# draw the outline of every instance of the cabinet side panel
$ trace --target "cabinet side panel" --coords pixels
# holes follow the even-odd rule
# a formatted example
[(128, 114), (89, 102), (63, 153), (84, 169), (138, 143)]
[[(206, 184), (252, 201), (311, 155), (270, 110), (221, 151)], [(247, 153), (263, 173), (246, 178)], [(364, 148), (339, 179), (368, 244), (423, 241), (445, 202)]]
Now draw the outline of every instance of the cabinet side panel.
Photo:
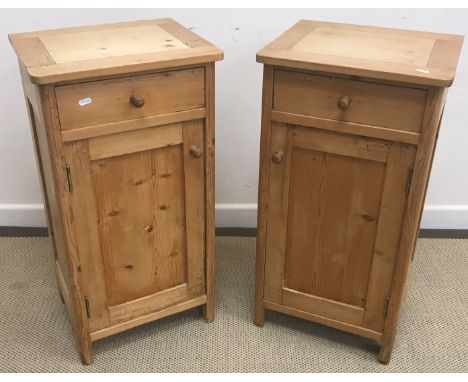
[(206, 288), (207, 302), (201, 310), (206, 321), (211, 322), (215, 319), (215, 269), (216, 265), (215, 250), (215, 64), (211, 63), (205, 66), (205, 99), (206, 111), (204, 136), (205, 140), (205, 206), (206, 210), (205, 217), (206, 221), (205, 228), (205, 256), (206, 278)]
[(263, 75), (263, 84), (262, 115), (260, 145), (259, 172), (257, 226), (256, 259), (255, 305), (255, 325), (264, 325), (264, 307), (263, 303), (264, 293), (264, 282), (265, 260), (266, 242), (267, 220), (268, 192), (268, 183), (269, 179), (268, 175), (271, 132), (271, 118), (273, 94), (273, 67), (265, 65)]
[[(47, 136), (46, 128), (44, 124), (43, 112), (39, 92), (37, 85), (32, 84), (29, 78), (26, 74), (22, 65), (20, 65), (23, 87), (25, 95), (28, 115), (29, 117), (32, 137), (33, 141), (40, 180), (43, 201), (48, 227), (50, 237), (52, 241), (54, 256), (57, 261), (66, 282), (69, 275), (69, 264), (66, 253), (65, 248), (63, 232), (63, 228), (60, 222), (60, 212), (57, 198), (55, 193), (53, 167)], [(65, 286), (69, 289), (69, 283), (65, 282)], [(62, 293), (70, 293), (68, 290)]]
[[(44, 124), (42, 129), (38, 129), (41, 133), (48, 146), (48, 154), (50, 165), (51, 180), (49, 184), (52, 191), (48, 198), (54, 230), (58, 259), (62, 258), (63, 270), (65, 285), (69, 286), (70, 315), (77, 341), (81, 358), (83, 363), (88, 364), (93, 362), (88, 322), (84, 297), (81, 290), (81, 268), (79, 254), (73, 245), (76, 241), (73, 228), (73, 221), (66, 178), (65, 165), (62, 142), (60, 136), (60, 129), (56, 106), (54, 86), (43, 86), (38, 89), (40, 96), (40, 100)], [(52, 205), (56, 207), (56, 213), (52, 212)]]
[(80, 268), (78, 258), (71, 256), (69, 242), (70, 238), (65, 228), (69, 222), (68, 210), (66, 200), (64, 196), (65, 187), (63, 159), (61, 142), (59, 136), (60, 130), (56, 113), (56, 104), (53, 86), (39, 87), (31, 82), (25, 71), (24, 67), (20, 62), (20, 69), (24, 92), (26, 96), (31, 125), (32, 134), (41, 181), (44, 205), (48, 222), (49, 230), (53, 243), (57, 280), (62, 292), (76, 336), (81, 358), (84, 363), (88, 364), (92, 362), (91, 344), (88, 329), (84, 304), (80, 291), (78, 274)]
[(407, 208), (403, 219), (402, 234), (400, 242), (399, 251), (392, 283), (392, 290), (389, 303), (387, 318), (385, 323), (379, 359), (383, 363), (388, 363), (390, 358), (403, 300), (405, 295), (412, 255), (415, 248), (424, 201), (432, 160), (434, 153), (439, 124), (447, 93), (447, 88), (433, 88), (428, 91), (423, 122), (421, 129), (421, 134), (416, 155), (413, 176), (409, 193)]

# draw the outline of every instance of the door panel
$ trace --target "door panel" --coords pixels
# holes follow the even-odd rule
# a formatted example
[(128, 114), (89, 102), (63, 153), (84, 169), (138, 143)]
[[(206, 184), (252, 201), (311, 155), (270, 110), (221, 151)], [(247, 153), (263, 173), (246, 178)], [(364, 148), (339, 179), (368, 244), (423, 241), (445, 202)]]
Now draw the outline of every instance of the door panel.
[(284, 284), (287, 288), (361, 307), (365, 304), (369, 274), (372, 262), (375, 236), (385, 173), (385, 164), (368, 160), (297, 148), (292, 151), (287, 233), (287, 241)]
[[(376, 330), (382, 328), (385, 299), (389, 292), (400, 232), (398, 231), (406, 204), (405, 184), (409, 168), (414, 160), (415, 147), (409, 145), (328, 132), (284, 124), (274, 123), (272, 127), (271, 154), (269, 185), (268, 218), (265, 275), (265, 300)], [(280, 162), (275, 157), (276, 153), (284, 153)]]
[(186, 248), (185, 239), (184, 183), (182, 147), (178, 145), (113, 157), (92, 162), (95, 198), (97, 202), (101, 251), (103, 259), (108, 305), (116, 305), (167, 289), (185, 281)]
[(145, 129), (137, 132), (123, 133), (69, 143), (65, 144), (66, 160), (70, 164), (73, 188), (70, 194), (71, 207), (75, 220), (74, 229), (82, 229), (76, 244), (83, 268), (83, 276), (92, 282), (83, 285), (91, 310), (90, 324), (92, 331), (163, 308), (205, 293), (204, 262), (204, 209), (203, 120)]

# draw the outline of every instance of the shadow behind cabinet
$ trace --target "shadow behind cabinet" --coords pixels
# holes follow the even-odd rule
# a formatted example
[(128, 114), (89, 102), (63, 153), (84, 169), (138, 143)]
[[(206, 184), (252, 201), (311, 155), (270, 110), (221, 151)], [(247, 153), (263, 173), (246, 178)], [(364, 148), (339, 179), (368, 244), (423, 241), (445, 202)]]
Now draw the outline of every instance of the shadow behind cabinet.
[(448, 86), (452, 83), (463, 38), (458, 36), (309, 21), (302, 20), (257, 54), (258, 61), (265, 64), (264, 69), (256, 277), (256, 324), (264, 325), (264, 308), (303, 318), (376, 340), (381, 346), (379, 360), (385, 364), (389, 361), (409, 270), (417, 236), (430, 170)]
[(70, 314), (83, 363), (92, 363), (91, 342), (143, 323), (201, 305), (208, 322), (214, 318), (214, 61), (222, 59), (221, 51), (170, 19), (143, 21), (9, 35), (18, 56), (42, 184), (50, 234), (53, 240), (57, 278), (62, 297)]

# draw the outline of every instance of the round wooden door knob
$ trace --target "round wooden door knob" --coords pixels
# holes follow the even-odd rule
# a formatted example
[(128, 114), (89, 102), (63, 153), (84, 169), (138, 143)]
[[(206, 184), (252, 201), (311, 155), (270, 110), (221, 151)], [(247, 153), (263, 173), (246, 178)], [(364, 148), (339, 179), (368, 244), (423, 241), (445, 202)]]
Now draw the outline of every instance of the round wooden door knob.
[(284, 155), (284, 151), (281, 150), (276, 152), (272, 155), (272, 161), (277, 164), (279, 164), (283, 159)]
[(338, 99), (337, 104), (338, 108), (342, 110), (346, 110), (350, 106), (351, 100), (352, 99), (348, 96), (342, 96)]
[(130, 97), (130, 103), (134, 106), (138, 108), (142, 107), (143, 106), (145, 102), (143, 98), (137, 94), (132, 94)]
[(202, 153), (200, 148), (199, 147), (195, 145), (191, 145), (189, 148), (189, 151), (192, 156), (196, 158), (197, 158), (201, 157)]

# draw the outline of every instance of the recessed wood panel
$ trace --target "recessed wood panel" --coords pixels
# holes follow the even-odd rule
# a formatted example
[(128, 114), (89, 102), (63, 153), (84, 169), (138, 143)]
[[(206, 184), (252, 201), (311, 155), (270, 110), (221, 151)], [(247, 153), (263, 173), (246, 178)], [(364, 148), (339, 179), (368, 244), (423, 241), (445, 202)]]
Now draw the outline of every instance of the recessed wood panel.
[(186, 256), (183, 156), (182, 145), (157, 149), (94, 161), (92, 170), (95, 184), (95, 193), (99, 218), (99, 232), (104, 268), (104, 274), (109, 305), (120, 304), (173, 287), (186, 281)]
[[(436, 40), (432, 37), (404, 35), (395, 35), (391, 33), (370, 33), (364, 30), (350, 29), (343, 33), (343, 30), (331, 27), (323, 26), (318, 26), (308, 33), (292, 47), (292, 50), (303, 52), (309, 52), (320, 55), (332, 55), (365, 60), (379, 60), (391, 63), (399, 63), (411, 65), (417, 65), (425, 67), (429, 59)], [(360, 46), (364, 49), (356, 49), (356, 46)]]
[(294, 148), (292, 152), (288, 211), (284, 285), (288, 288), (313, 295), (361, 307), (365, 305), (369, 275), (371, 267), (386, 165), (379, 162), (299, 148)]
[(94, 31), (71, 32), (59, 34), (41, 36), (40, 39), (56, 64), (96, 59), (148, 53), (165, 51), (169, 51), (177, 49), (188, 49), (188, 46), (160, 27), (154, 24), (147, 25), (131, 26), (113, 29), (106, 29), (102, 30), (98, 33)]

